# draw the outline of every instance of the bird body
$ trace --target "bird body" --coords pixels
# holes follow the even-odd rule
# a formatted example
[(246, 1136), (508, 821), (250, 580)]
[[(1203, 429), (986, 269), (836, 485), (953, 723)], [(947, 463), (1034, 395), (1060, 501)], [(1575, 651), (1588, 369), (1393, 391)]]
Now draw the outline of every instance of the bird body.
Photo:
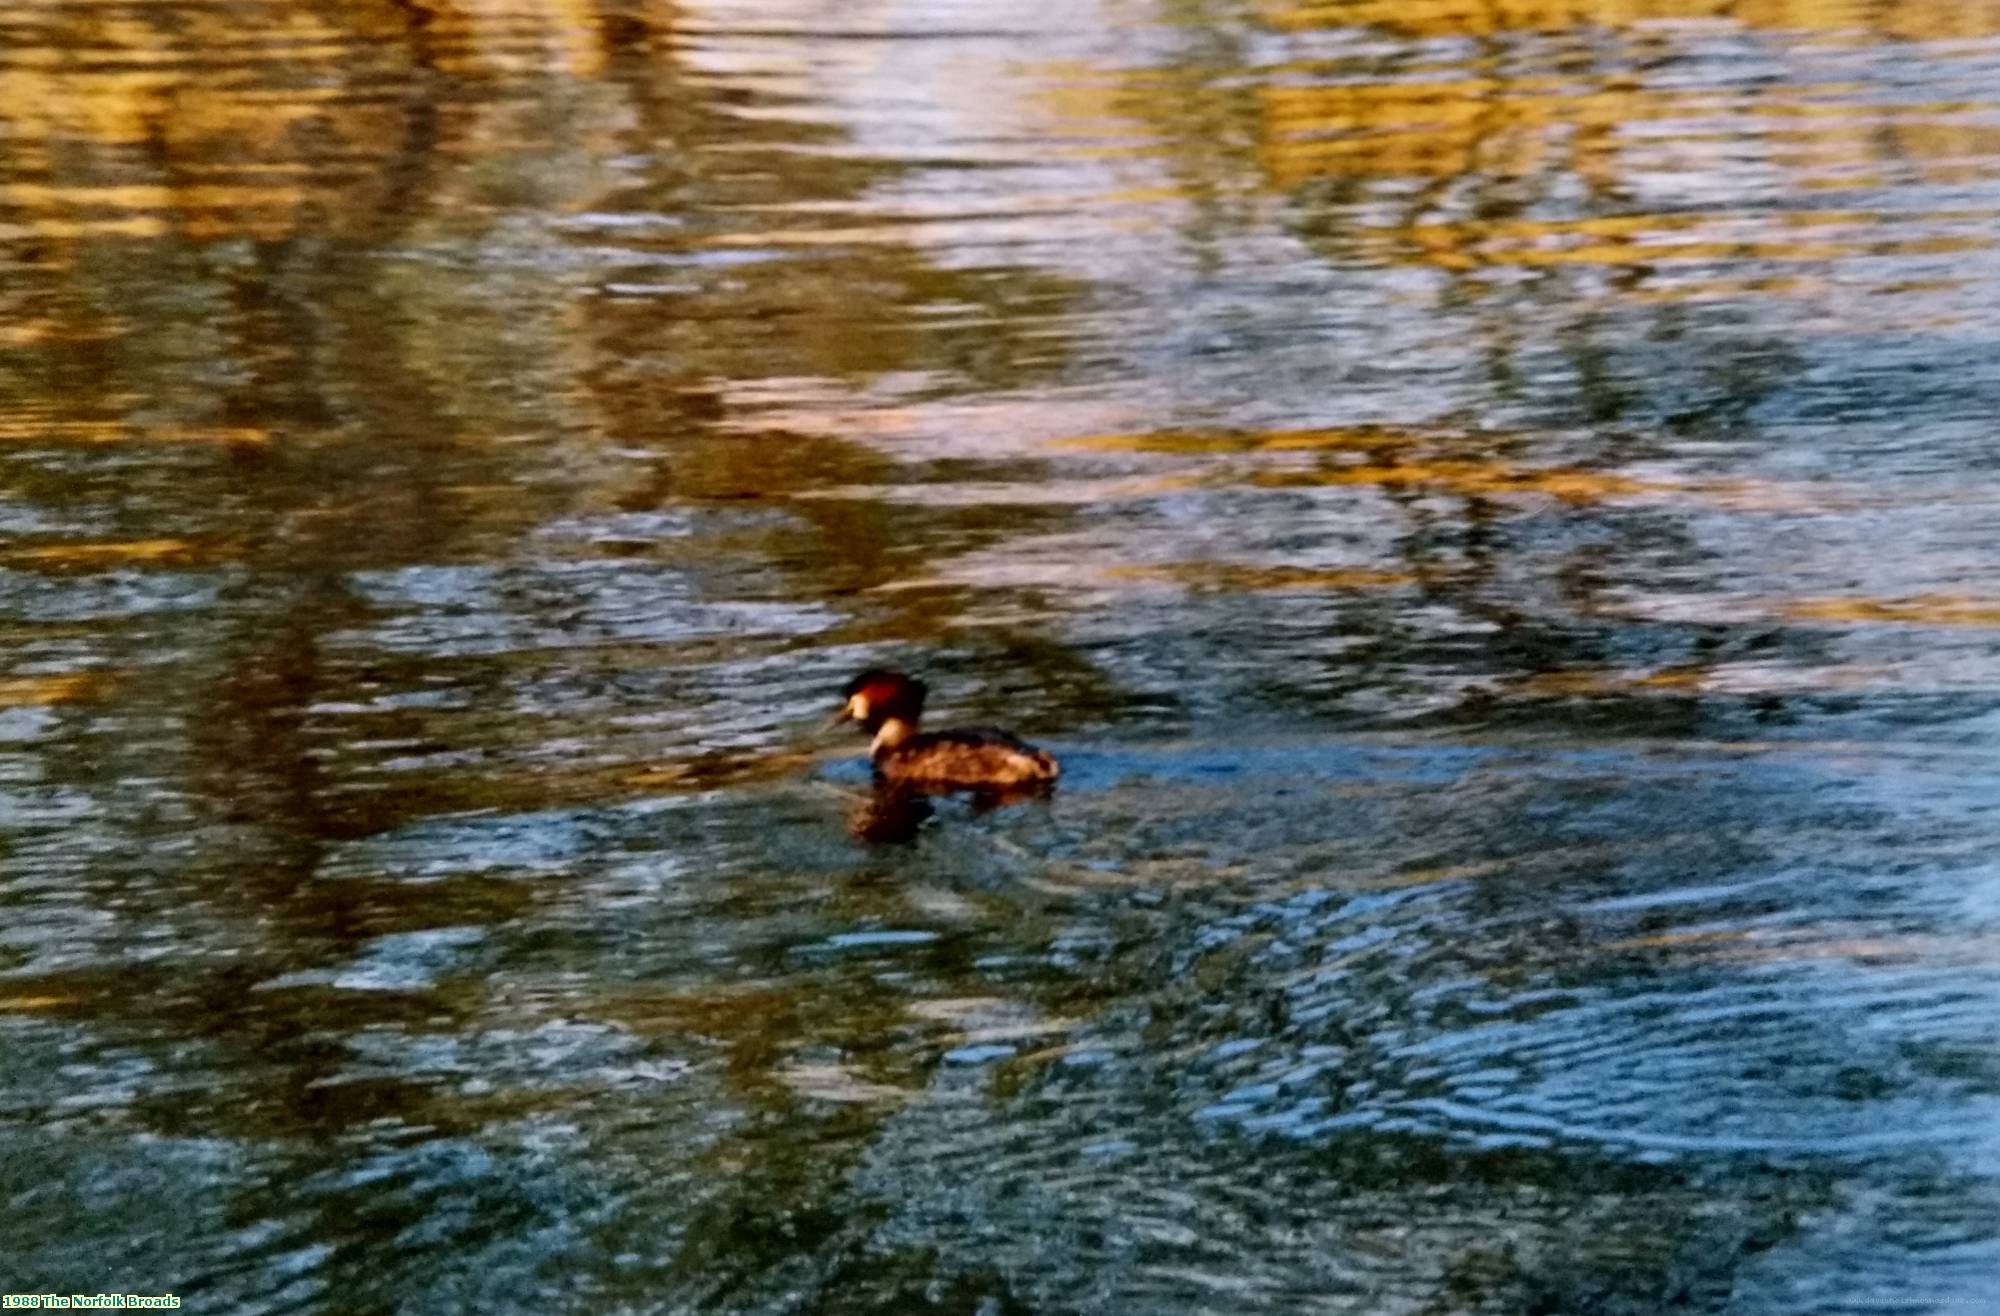
[(901, 673), (877, 669), (859, 674), (844, 690), (845, 702), (836, 720), (855, 720), (872, 734), (871, 754), (877, 778), (890, 784), (927, 792), (1008, 792), (1049, 786), (1060, 775), (1060, 765), (1054, 757), (1003, 730), (988, 728), (951, 729), (927, 733), (919, 730), (927, 688), (924, 683)]

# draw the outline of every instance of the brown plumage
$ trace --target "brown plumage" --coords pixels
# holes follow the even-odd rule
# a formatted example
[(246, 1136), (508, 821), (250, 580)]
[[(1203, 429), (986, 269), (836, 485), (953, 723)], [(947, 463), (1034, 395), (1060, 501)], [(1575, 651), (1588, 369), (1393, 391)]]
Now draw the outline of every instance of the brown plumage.
[(845, 702), (836, 720), (857, 720), (873, 737), (871, 752), (878, 779), (911, 789), (936, 792), (963, 790), (993, 793), (1027, 791), (1054, 783), (1061, 769), (1054, 757), (997, 728), (972, 728), (923, 733), (918, 731), (927, 690), (923, 682), (900, 673), (877, 669), (859, 674), (844, 690)]

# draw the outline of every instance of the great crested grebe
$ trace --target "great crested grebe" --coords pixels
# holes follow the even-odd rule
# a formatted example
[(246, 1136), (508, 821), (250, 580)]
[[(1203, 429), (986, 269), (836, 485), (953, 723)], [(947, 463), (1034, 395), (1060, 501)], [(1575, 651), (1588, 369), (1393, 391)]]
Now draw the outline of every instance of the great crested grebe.
[(873, 669), (856, 676), (843, 691), (845, 702), (835, 721), (857, 720), (873, 737), (871, 752), (877, 779), (889, 785), (917, 791), (1018, 792), (1051, 785), (1061, 773), (1055, 757), (1003, 731), (985, 727), (923, 733), (918, 730), (928, 689), (923, 682), (898, 672)]

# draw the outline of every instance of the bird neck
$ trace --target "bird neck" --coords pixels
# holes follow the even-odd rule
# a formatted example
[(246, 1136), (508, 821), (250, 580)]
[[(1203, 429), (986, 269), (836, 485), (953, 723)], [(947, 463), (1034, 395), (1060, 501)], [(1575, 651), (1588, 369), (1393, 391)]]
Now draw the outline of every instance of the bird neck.
[(916, 734), (916, 722), (898, 717), (889, 717), (881, 723), (871, 744), (871, 754), (878, 757), (902, 744)]

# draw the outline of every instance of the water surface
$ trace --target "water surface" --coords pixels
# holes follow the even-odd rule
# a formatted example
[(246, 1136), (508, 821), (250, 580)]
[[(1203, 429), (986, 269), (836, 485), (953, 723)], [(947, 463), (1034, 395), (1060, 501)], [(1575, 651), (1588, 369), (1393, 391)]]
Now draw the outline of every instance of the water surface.
[[(0, 13), (0, 1237), (7, 1291), (166, 1293), (201, 1311), (1234, 1312), (1605, 1314), (1973, 1313), (2000, 1287), (2000, 558), (2000, 6), (1984, 3), (941, 0), (40, 0)], [(814, 733), (852, 671), (883, 662), (921, 670), (941, 715), (1015, 725), (1066, 760), (1053, 801), (987, 812), (951, 804), (906, 846), (848, 836), (868, 778), (853, 745)]]

